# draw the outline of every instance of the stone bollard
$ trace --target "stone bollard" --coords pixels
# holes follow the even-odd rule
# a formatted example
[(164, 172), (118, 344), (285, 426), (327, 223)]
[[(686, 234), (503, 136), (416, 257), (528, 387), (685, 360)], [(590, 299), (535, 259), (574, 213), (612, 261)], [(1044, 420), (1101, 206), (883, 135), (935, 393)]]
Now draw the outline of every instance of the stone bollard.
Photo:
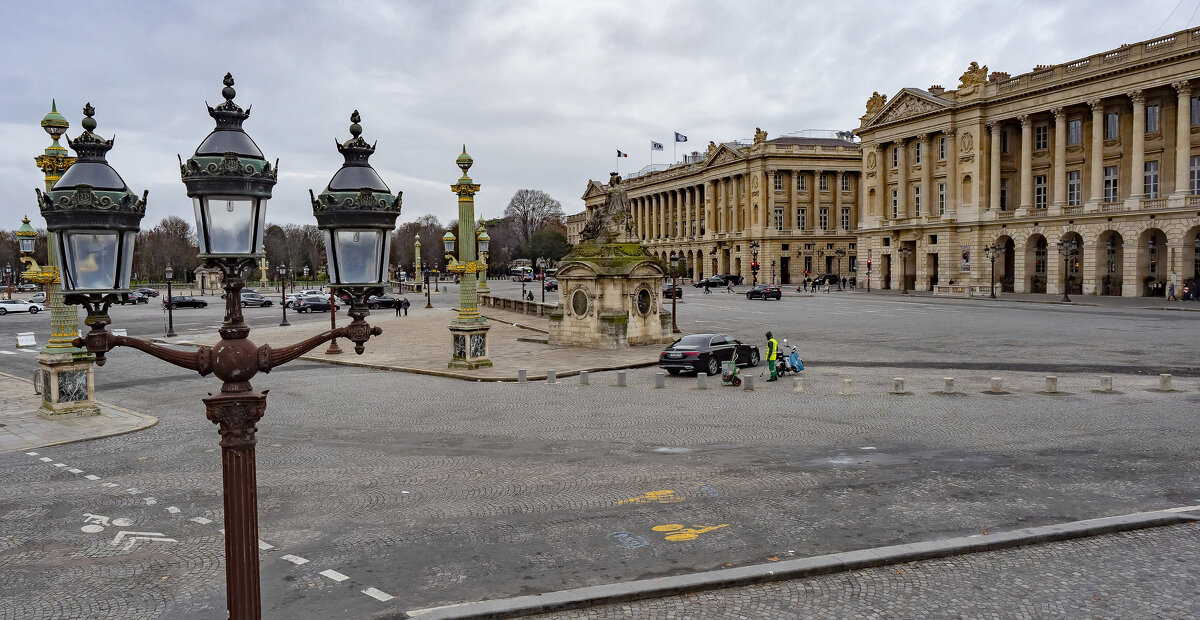
[(519, 369), (517, 372), (517, 382), (527, 382), (527, 370), (523, 369)]
[(548, 384), (552, 384), (557, 383), (556, 370), (547, 370), (547, 374), (546, 381)]
[(1159, 374), (1159, 390), (1167, 392), (1173, 391), (1172, 386), (1172, 374)]
[(617, 387), (627, 387), (627, 370), (619, 370), (617, 373)]
[(654, 387), (657, 389), (661, 389), (666, 387), (666, 373), (662, 372), (656, 372), (655, 375)]
[(1055, 376), (1045, 376), (1045, 392), (1053, 394), (1058, 392), (1058, 378)]
[(793, 377), (793, 393), (804, 393), (804, 384), (803, 377)]
[(1100, 392), (1113, 392), (1113, 380), (1111, 376), (1102, 376), (1100, 379)]
[(944, 385), (943, 389), (943, 393), (950, 394), (955, 393), (955, 379), (952, 377), (943, 377)]
[(853, 392), (853, 383), (851, 379), (843, 379), (840, 391), (840, 395), (851, 395)]
[(697, 385), (698, 389), (704, 390), (708, 389), (708, 375), (704, 372), (700, 372), (696, 374), (697, 380)]
[(905, 384), (905, 379), (902, 377), (893, 377), (893, 387), (890, 393), (895, 394), (902, 394), (906, 393)]
[(590, 385), (589, 371), (581, 370), (579, 373), (579, 385)]
[(991, 377), (991, 392), (1003, 392), (1003, 379), (1000, 377)]
[(754, 377), (749, 375), (745, 375), (741, 377), (743, 381), (742, 386), (743, 391), (754, 391)]

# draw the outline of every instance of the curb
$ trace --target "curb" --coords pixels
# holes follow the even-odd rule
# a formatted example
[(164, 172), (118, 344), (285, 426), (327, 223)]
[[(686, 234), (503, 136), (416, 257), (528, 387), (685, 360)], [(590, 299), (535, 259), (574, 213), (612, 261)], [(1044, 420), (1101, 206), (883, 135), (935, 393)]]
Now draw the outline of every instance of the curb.
[[(144, 422), (143, 424), (129, 429), (107, 432), (77, 439), (58, 441), (15, 449), (9, 452), (17, 452), (82, 442), (128, 434), (149, 428), (155, 425), (160, 421), (157, 417), (144, 414), (98, 400), (95, 400), (97, 406), (118, 411), (141, 418)], [(32, 386), (32, 381), (6, 373), (0, 371), (0, 376), (28, 383)]]
[(1180, 508), (1109, 517), (996, 533), (888, 546), (713, 571), (558, 591), (542, 594), (413, 610), (383, 617), (434, 620), (500, 619), (711, 590), (794, 579), (978, 552), (1005, 549), (1155, 527), (1200, 522), (1200, 515), (1189, 515), (1184, 512), (1200, 511), (1200, 505)]

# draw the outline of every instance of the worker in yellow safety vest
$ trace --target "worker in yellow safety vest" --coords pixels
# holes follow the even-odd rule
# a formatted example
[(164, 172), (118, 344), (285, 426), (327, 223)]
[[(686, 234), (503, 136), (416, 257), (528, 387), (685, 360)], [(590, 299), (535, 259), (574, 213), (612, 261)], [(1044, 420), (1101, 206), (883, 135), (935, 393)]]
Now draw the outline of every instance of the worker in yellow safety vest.
[(767, 339), (767, 348), (766, 357), (770, 374), (768, 381), (775, 381), (778, 379), (776, 367), (776, 363), (778, 352), (778, 342), (773, 337), (772, 332), (767, 332), (765, 335)]

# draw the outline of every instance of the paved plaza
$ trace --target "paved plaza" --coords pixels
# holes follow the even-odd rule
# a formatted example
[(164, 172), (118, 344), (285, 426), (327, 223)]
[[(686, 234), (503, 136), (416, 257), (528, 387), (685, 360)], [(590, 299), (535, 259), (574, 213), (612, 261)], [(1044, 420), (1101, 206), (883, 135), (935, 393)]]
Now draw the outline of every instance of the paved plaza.
[[(1200, 314), (1133, 308), (1079, 307), (837, 294), (759, 302), (721, 293), (703, 297), (688, 290), (680, 308), (681, 328), (727, 332), (757, 343), (765, 326), (805, 344), (805, 393), (794, 393), (790, 382), (757, 383), (754, 393), (669, 376), (665, 389), (654, 389), (655, 368), (631, 369), (628, 387), (616, 388), (616, 372), (594, 372), (590, 382), (481, 383), (301, 360), (254, 379), (257, 389), (270, 389), (267, 414), (259, 424), (258, 465), (263, 602), (267, 617), (399, 617), (413, 610), (859, 550), (1200, 504), (1196, 414), (1200, 390), (1194, 359), (1179, 353), (1198, 330)], [(97, 372), (98, 394), (108, 403), (160, 419), (145, 431), (91, 441), (0, 453), (0, 618), (212, 618), (225, 613), (219, 439), (199, 400), (217, 384), (133, 351), (117, 349)], [(838, 617), (875, 613), (889, 618), (903, 601), (934, 616), (1044, 615), (1083, 608), (1092, 617), (1187, 617), (1196, 574), (1178, 566), (1197, 561), (1195, 526), (1171, 527), (683, 597), (566, 612), (561, 617)], [(0, 370), (19, 377), (31, 373), (34, 355), (0, 355)], [(1174, 392), (1158, 392), (1158, 371), (1174, 373)], [(889, 395), (893, 376), (906, 376), (909, 394)], [(1043, 394), (1045, 374), (1058, 375), (1060, 394)], [(1113, 377), (1114, 392), (1096, 392), (1101, 372)], [(981, 345), (947, 326), (997, 339)], [(294, 339), (323, 328), (319, 320), (297, 328)], [(957, 393), (940, 394), (945, 376), (956, 377)], [(1004, 377), (1005, 394), (988, 393), (994, 376)], [(840, 394), (844, 378), (853, 380), (852, 395)], [(1005, 353), (1027, 349), (1020, 362)]]

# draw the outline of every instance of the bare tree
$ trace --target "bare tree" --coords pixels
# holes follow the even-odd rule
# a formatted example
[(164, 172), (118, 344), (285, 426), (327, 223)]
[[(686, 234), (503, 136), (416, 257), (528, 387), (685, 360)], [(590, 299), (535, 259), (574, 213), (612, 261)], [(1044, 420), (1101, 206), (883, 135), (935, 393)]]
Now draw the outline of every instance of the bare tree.
[(520, 189), (513, 196), (503, 214), (508, 221), (520, 244), (528, 244), (532, 239), (534, 234), (543, 228), (557, 224), (562, 226), (565, 218), (561, 204), (546, 193), (540, 190)]

